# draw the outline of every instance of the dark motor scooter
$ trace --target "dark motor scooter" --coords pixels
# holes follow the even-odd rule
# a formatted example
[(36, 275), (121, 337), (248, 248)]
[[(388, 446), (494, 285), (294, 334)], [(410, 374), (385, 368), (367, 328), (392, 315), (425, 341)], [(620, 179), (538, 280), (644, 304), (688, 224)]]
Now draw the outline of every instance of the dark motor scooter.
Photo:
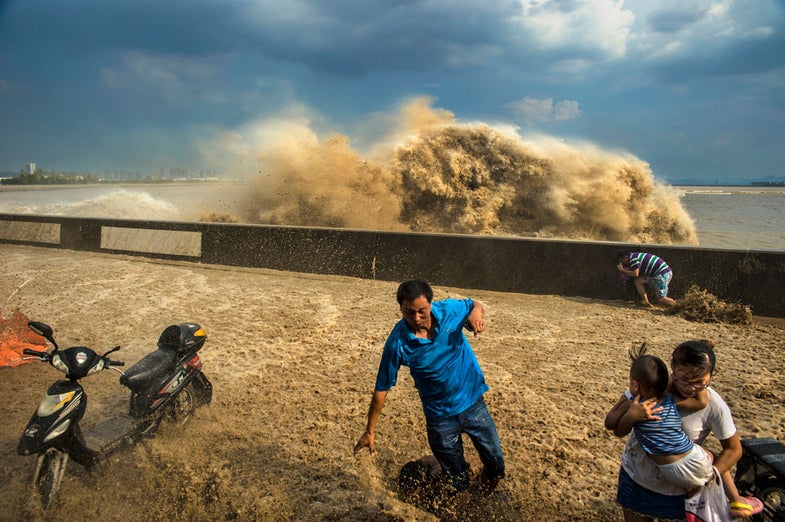
[[(158, 339), (158, 349), (148, 354), (124, 372), (116, 368), (125, 364), (108, 356), (121, 348), (117, 346), (101, 355), (86, 347), (76, 346), (60, 350), (54, 339), (52, 327), (44, 323), (32, 321), (28, 325), (30, 329), (47, 339), (55, 347), (51, 352), (25, 349), (25, 354), (49, 364), (64, 373), (66, 378), (51, 385), (26, 427), (18, 445), (19, 455), (37, 454), (38, 458), (33, 483), (41, 497), (43, 507), (48, 508), (59, 489), (69, 458), (89, 469), (118, 448), (138, 442), (142, 437), (153, 433), (165, 418), (184, 426), (191, 418), (196, 408), (211, 402), (213, 386), (202, 371), (202, 363), (197, 353), (207, 339), (204, 331), (197, 323), (184, 323), (166, 327)], [(131, 389), (129, 413), (120, 413), (83, 433), (79, 426), (87, 407), (87, 396), (79, 380), (105, 369), (111, 369), (121, 373), (120, 383)]]
[(737, 464), (734, 480), (741, 494), (753, 494), (764, 503), (764, 510), (750, 519), (755, 521), (778, 522), (785, 522), (785, 445), (776, 439), (768, 438), (748, 438), (741, 441), (743, 453)]

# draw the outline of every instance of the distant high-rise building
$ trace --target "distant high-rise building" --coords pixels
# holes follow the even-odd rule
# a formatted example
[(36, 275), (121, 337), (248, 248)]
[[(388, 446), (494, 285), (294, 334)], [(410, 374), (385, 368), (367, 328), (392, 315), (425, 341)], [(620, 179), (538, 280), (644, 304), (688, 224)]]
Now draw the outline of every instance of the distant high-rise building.
[(33, 162), (31, 162), (27, 164), (27, 170), (29, 174), (34, 174), (36, 170), (36, 164)]

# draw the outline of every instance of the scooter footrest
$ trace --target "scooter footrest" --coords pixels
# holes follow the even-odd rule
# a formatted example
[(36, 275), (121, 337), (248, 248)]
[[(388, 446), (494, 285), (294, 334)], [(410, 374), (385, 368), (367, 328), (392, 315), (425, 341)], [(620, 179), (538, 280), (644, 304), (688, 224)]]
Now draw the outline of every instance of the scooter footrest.
[(109, 419), (83, 432), (84, 438), (87, 446), (104, 454), (124, 441), (122, 440), (131, 434), (134, 424), (140, 420), (134, 418), (129, 415), (122, 415), (117, 417)]

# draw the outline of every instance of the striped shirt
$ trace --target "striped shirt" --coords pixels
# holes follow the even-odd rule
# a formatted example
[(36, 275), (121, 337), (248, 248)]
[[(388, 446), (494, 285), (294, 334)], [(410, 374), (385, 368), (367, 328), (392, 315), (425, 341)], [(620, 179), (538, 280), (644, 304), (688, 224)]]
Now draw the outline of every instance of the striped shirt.
[(629, 254), (630, 259), (629, 270), (639, 270), (639, 276), (652, 277), (672, 271), (665, 261), (654, 254), (633, 252)]
[(648, 453), (654, 455), (676, 455), (684, 453), (692, 449), (694, 443), (688, 438), (682, 427), (682, 422), (671, 394), (666, 394), (661, 402), (656, 406), (663, 406), (663, 410), (657, 414), (662, 420), (643, 421), (635, 424), (634, 429), (635, 435), (641, 447)]

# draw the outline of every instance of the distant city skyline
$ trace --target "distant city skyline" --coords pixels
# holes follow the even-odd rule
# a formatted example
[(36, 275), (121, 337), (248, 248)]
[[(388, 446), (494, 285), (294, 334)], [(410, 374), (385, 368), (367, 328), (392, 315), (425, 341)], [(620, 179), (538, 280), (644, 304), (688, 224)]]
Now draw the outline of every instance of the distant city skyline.
[[(234, 179), (247, 177), (240, 174), (222, 172), (214, 169), (173, 167), (169, 168), (158, 167), (146, 172), (140, 171), (135, 172), (116, 169), (104, 168), (100, 172), (82, 171), (68, 171), (44, 168), (40, 169), (47, 172), (56, 172), (64, 174), (90, 174), (103, 179), (114, 181), (143, 179), (149, 177), (155, 177), (163, 179), (171, 179), (195, 177), (204, 178), (217, 178)], [(678, 185), (712, 185), (717, 184), (740, 185), (754, 185), (768, 182), (778, 184), (785, 183), (785, 175), (777, 176), (772, 175), (753, 178), (746, 178), (742, 177), (711, 180), (707, 178), (675, 178), (671, 180), (658, 179), (661, 183)], [(36, 167), (36, 163), (28, 163), (24, 168), (13, 171), (0, 171), (0, 177), (11, 175), (15, 176), (24, 171), (30, 172), (30, 166)]]
[[(209, 169), (199, 169), (191, 170), (176, 168), (166, 170), (161, 169), (157, 171), (143, 172), (139, 171), (135, 172), (107, 169), (102, 172), (92, 172), (86, 171), (72, 172), (44, 169), (48, 172), (57, 172), (70, 175), (89, 174), (108, 181), (126, 181), (142, 180), (147, 178), (170, 179), (242, 179), (246, 177), (240, 174), (224, 173)], [(758, 178), (730, 178), (722, 180), (712, 180), (704, 178), (682, 178), (670, 180), (657, 180), (663, 183), (673, 185), (692, 185), (703, 186), (720, 185), (763, 186), (767, 184), (774, 186), (782, 186), (785, 182), (785, 176), (765, 176)], [(0, 171), (0, 178), (8, 176), (17, 176), (20, 171)]]
[(115, 2), (31, 0), (5, 0), (0, 7), (0, 143), (0, 171), (17, 171), (31, 161), (52, 170), (102, 172), (105, 167), (128, 172), (155, 172), (159, 165), (191, 165), (250, 176), (264, 169), (266, 144), (294, 138), (321, 143), (340, 132), (361, 157), (372, 153), (375, 145), (400, 131), (396, 123), (409, 99), (426, 96), (435, 111), (450, 111), (460, 123), (481, 122), (514, 130), (524, 139), (545, 135), (572, 143), (589, 143), (603, 150), (630, 154), (650, 164), (655, 177), (668, 183), (691, 178), (707, 183), (785, 176), (785, 2), (774, 0), (573, 0), (512, 0), (508, 2), (430, 1), (391, 2), (376, 0), (342, 2), (307, 0), (288, 4), (269, 0), (162, 2)]
[(31, 174), (38, 170), (69, 175), (89, 174), (110, 179), (138, 178), (149, 176), (155, 176), (165, 178), (185, 177), (189, 176), (210, 177), (222, 177), (224, 174), (215, 169), (174, 167), (168, 168), (160, 167), (147, 172), (137, 171), (129, 171), (121, 169), (104, 168), (99, 171), (89, 171), (85, 170), (75, 171), (70, 171), (54, 168), (46, 168), (38, 167), (33, 161), (25, 165), (22, 169), (1, 171), (6, 174), (11, 173), (15, 175), (24, 172)]

